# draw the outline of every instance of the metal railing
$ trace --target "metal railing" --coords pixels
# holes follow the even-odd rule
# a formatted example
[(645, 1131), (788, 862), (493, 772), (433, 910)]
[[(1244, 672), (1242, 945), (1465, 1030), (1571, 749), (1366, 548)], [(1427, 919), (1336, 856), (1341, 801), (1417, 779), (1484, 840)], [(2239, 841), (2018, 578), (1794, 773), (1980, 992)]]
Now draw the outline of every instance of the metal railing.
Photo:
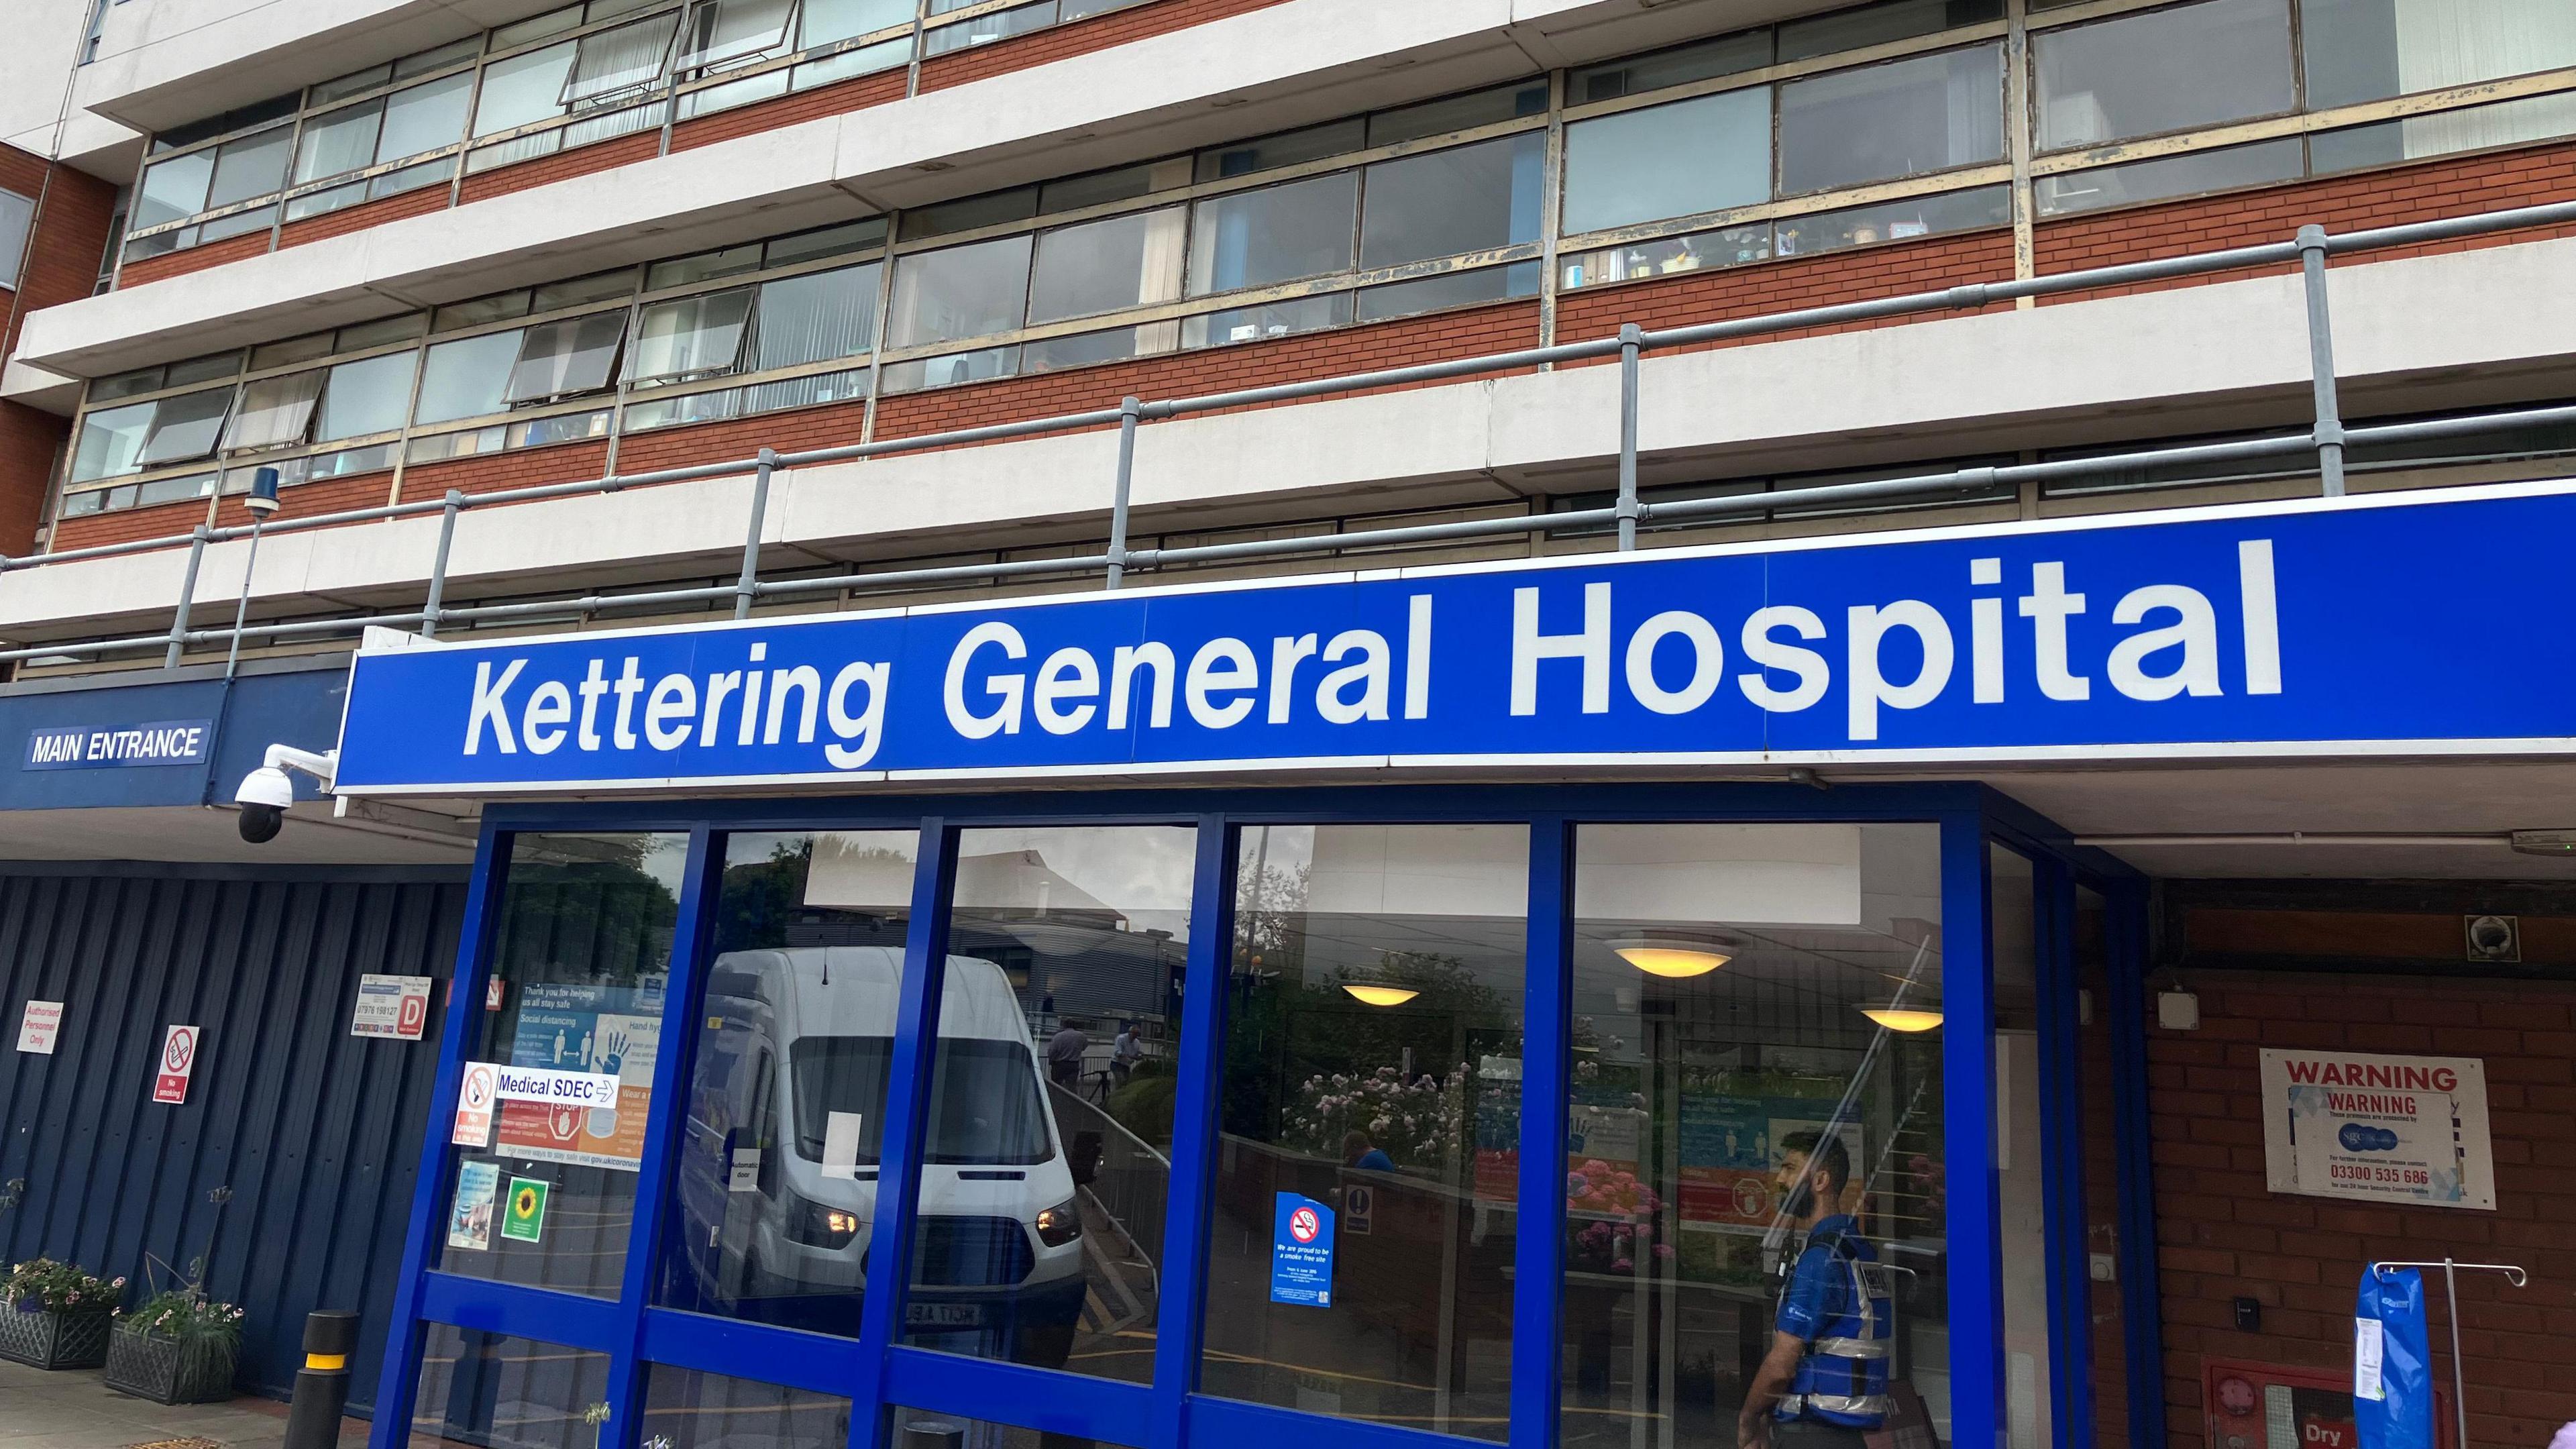
[[(1344, 549), (1410, 546), (1615, 525), (1619, 551), (1634, 550), (1639, 524), (1701, 522), (1776, 509), (1870, 503), (2092, 477), (2142, 466), (2245, 462), (2314, 453), (2324, 497), (2344, 494), (2346, 452), (2356, 445), (2422, 443), (2509, 426), (2576, 423), (2576, 405), (2394, 424), (2347, 427), (2338, 400), (2326, 263), (2330, 257), (2576, 223), (2576, 203), (2560, 203), (2340, 234), (2309, 224), (2288, 241), (1657, 330), (1623, 325), (1617, 336), (1242, 390), (1154, 401), (881, 441), (783, 453), (764, 446), (754, 457), (469, 495), (451, 488), (443, 498), (302, 516), (0, 560), (0, 579), (31, 569), (187, 546), (179, 601), (168, 629), (150, 634), (57, 642), (0, 651), (0, 662), (92, 658), (161, 647), (166, 667), (177, 667), (191, 646), (352, 634), (367, 626), (412, 627), (432, 638), (442, 625), (732, 602), (734, 618), (747, 618), (757, 602), (851, 589), (874, 590), (1097, 572), (1114, 591), (1135, 571)], [(1650, 504), (1638, 497), (1640, 361), (1644, 353), (1750, 339), (1772, 333), (1980, 309), (1997, 304), (2295, 263), (2302, 271), (2315, 419), (2307, 433)], [(1620, 403), (1616, 504), (1607, 507), (1174, 548), (1132, 549), (1128, 544), (1137, 433), (1144, 424), (1206, 413), (1614, 358), (1619, 361)], [(1107, 548), (1073, 556), (763, 580), (758, 575), (770, 489), (775, 471), (1109, 427), (1120, 429)], [(459, 607), (444, 605), (458, 516), (471, 510), (745, 474), (753, 481), (739, 572), (735, 583)], [(210, 629), (192, 628), (197, 578), (208, 545), (260, 535), (433, 515), (442, 519), (421, 609)]]

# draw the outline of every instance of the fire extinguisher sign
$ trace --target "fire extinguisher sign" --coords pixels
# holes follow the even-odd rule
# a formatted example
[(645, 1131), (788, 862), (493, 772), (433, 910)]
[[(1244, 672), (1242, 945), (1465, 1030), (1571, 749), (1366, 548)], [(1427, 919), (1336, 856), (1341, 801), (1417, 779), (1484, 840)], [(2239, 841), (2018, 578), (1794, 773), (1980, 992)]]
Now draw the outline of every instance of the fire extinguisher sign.
[(170, 1025), (167, 1029), (157, 1064), (154, 1102), (175, 1105), (184, 1104), (200, 1047), (200, 1028), (192, 1025)]

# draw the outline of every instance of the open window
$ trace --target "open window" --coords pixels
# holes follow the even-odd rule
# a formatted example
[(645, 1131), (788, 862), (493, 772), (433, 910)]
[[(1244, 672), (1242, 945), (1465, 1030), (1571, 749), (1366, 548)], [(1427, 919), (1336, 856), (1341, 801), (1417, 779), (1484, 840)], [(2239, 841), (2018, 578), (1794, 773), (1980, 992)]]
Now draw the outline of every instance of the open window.
[(680, 50), (673, 67), (682, 70), (717, 66), (775, 49), (785, 41), (796, 10), (795, 0), (701, 0), (691, 8), (681, 33)]
[(670, 382), (734, 370), (741, 355), (755, 289), (745, 287), (654, 303), (643, 308), (639, 317), (636, 344), (629, 357), (627, 380), (640, 383)]
[(241, 403), (224, 432), (222, 446), (226, 451), (275, 448), (304, 442), (328, 372), (323, 368), (255, 380), (244, 386)]
[(608, 386), (625, 333), (624, 314), (610, 311), (531, 327), (522, 334), (503, 400), (511, 404), (541, 402), (554, 397), (600, 390)]

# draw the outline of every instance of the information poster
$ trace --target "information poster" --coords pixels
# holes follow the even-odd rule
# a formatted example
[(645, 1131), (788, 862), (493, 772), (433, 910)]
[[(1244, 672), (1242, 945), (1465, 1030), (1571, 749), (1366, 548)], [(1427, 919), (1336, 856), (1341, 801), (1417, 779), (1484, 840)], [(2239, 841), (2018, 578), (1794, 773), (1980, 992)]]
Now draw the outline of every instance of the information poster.
[(511, 1066), (614, 1077), (618, 1082), (614, 1106), (596, 1107), (503, 1098), (499, 1103), (496, 1152), (507, 1157), (627, 1171), (640, 1170), (657, 1050), (663, 993), (658, 985), (635, 988), (598, 985), (535, 983), (521, 989)]
[(432, 977), (367, 974), (362, 975), (353, 1007), (350, 1035), (361, 1037), (377, 1037), (416, 1041), (423, 1038), (432, 988)]
[(2259, 1054), (2268, 1187), (2275, 1192), (2484, 1210), (2496, 1207), (2483, 1063), (2474, 1059), (2264, 1049)]
[(448, 1247), (481, 1251), (490, 1250), (498, 1185), (498, 1164), (479, 1160), (461, 1163), (447, 1234)]
[(1303, 1306), (1326, 1307), (1331, 1306), (1335, 1244), (1333, 1208), (1290, 1191), (1276, 1194), (1271, 1302)]

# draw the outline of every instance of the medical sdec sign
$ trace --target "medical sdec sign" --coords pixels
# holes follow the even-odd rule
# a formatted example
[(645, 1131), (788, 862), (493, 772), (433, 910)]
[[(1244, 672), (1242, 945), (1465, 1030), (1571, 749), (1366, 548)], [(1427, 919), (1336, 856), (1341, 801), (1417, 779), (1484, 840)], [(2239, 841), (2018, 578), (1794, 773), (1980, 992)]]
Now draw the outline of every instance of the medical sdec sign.
[(2566, 560), (2576, 554), (2576, 485), (2554, 483), (2130, 516), (2078, 525), (2028, 525), (1305, 579), (368, 653), (355, 662), (338, 787), (345, 793), (529, 790), (1146, 771), (1227, 766), (1912, 760), (2571, 748), (2576, 729), (2576, 636), (2559, 627)]

